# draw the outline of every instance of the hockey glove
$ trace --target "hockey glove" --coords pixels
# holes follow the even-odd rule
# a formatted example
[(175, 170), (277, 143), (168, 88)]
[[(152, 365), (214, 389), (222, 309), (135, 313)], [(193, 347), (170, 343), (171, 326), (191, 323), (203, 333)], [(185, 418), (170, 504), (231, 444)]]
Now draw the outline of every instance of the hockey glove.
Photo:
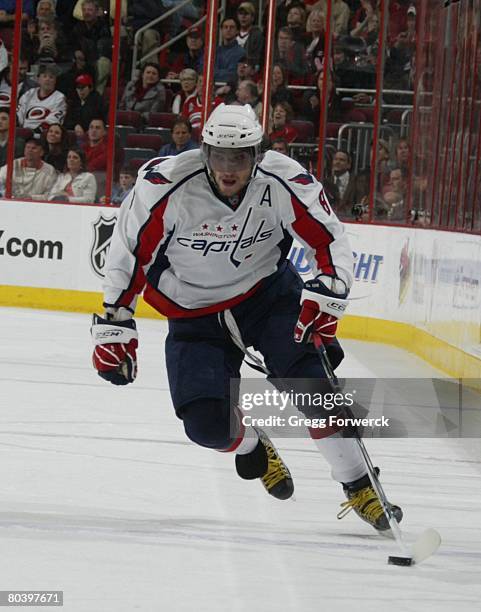
[(329, 344), (335, 338), (338, 320), (342, 317), (348, 304), (347, 296), (348, 292), (346, 284), (341, 279), (323, 276), (305, 282), (301, 298), (301, 311), (294, 332), (294, 341), (299, 342), (311, 342), (313, 333), (318, 334), (325, 345)]
[(138, 336), (135, 321), (131, 319), (120, 321), (116, 321), (93, 314), (91, 333), (95, 348), (93, 354), (93, 365), (101, 377), (116, 385), (125, 385), (134, 381), (137, 374), (136, 350), (138, 346)]

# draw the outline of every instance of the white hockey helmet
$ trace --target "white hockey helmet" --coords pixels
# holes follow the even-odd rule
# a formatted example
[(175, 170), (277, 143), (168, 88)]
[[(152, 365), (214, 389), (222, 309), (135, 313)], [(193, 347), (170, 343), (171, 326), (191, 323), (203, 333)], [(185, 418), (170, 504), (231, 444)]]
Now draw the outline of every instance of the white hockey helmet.
[(262, 158), (261, 151), (261, 146), (263, 138), (263, 131), (251, 105), (227, 105), (223, 103), (214, 109), (205, 124), (202, 133), (202, 152), (204, 161), (211, 176), (214, 180), (214, 170), (237, 170), (251, 168), (251, 177), (255, 174), (256, 167)]
[(257, 147), (261, 144), (263, 136), (263, 131), (251, 106), (249, 105), (227, 105), (223, 103), (214, 109), (204, 125), (202, 133), (203, 143), (212, 146), (226, 148), (234, 148)]

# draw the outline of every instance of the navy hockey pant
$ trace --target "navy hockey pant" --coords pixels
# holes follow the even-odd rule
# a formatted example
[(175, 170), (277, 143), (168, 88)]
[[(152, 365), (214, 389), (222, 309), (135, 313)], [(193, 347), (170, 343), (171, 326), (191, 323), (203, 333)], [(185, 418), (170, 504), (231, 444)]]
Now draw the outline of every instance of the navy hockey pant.
[[(169, 333), (165, 345), (168, 377), (172, 400), (177, 414), (183, 421), (187, 436), (199, 445), (217, 449), (228, 448), (232, 442), (230, 431), (231, 406), (236, 403), (230, 395), (231, 378), (238, 379), (244, 355), (234, 344), (219, 322), (217, 314), (194, 318), (169, 320)], [(234, 307), (232, 311), (246, 346), (251, 346), (262, 354), (268, 370), (277, 378), (310, 378), (318, 380), (326, 377), (317, 354), (307, 346), (293, 342), (293, 332), (300, 310), (300, 295), (304, 284), (290, 262), (285, 262), (278, 271), (264, 280), (260, 289), (251, 297)], [(343, 352), (336, 340), (328, 349), (334, 368), (343, 359)]]

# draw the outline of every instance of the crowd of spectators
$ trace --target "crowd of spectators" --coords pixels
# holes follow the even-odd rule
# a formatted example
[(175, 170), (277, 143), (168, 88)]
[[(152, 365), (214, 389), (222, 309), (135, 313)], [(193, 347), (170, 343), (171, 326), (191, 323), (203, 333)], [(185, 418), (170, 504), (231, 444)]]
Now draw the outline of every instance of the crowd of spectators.
[[(105, 173), (107, 165), (107, 131), (112, 53), (114, 0), (24, 0), (17, 117), (17, 124), (23, 131), (16, 140), (13, 196), (71, 201), (105, 201)], [(355, 138), (348, 147), (337, 143), (337, 127), (348, 122), (372, 122), (376, 64), (379, 47), (380, 12), (379, 0), (332, 0), (332, 62), (325, 67), (326, 0), (278, 0), (269, 114), (269, 146), (276, 151), (295, 156), (299, 143), (305, 143), (311, 159), (299, 160), (312, 170), (321, 109), (324, 74), (327, 70), (327, 114), (329, 147), (325, 152), (325, 187), (340, 217), (364, 220), (371, 181), (371, 159), (358, 149)], [(202, 75), (204, 56), (204, 30), (198, 19), (205, 14), (206, 2), (195, 0), (168, 18), (162, 18), (180, 0), (122, 0), (121, 56), (118, 109), (140, 117), (134, 131), (155, 133), (151, 117), (164, 114), (177, 116), (165, 125), (156, 124), (164, 142), (154, 154), (174, 155), (197, 146), (202, 107)], [(261, 118), (267, 2), (227, 0), (227, 11), (220, 20), (214, 72), (214, 103), (249, 104)], [(376, 164), (375, 216), (394, 221), (404, 219), (410, 160), (409, 142), (401, 139), (400, 125), (393, 124), (387, 143), (381, 139)], [(415, 45), (416, 0), (390, 0), (384, 77), (390, 88), (405, 91), (412, 89)], [(11, 86), (11, 64), (0, 71), (0, 181), (4, 184)], [(136, 171), (124, 154), (126, 143), (123, 133), (116, 135), (113, 200), (114, 204), (130, 190)], [(15, 4), (14, 0), (0, 0), (0, 38), (11, 41)], [(147, 25), (138, 42), (139, 64), (134, 78), (131, 64), (136, 31)], [(406, 98), (398, 93), (384, 96), (390, 104), (405, 103)], [(188, 34), (165, 49), (158, 47), (184, 30)]]

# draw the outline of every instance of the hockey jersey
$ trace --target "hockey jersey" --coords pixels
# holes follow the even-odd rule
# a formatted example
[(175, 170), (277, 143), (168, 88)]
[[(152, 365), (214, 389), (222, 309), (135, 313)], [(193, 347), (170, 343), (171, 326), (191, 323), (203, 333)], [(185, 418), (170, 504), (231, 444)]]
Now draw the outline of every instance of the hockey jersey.
[(299, 164), (285, 155), (271, 151), (267, 152), (251, 180), (239, 205), (234, 209), (215, 194), (198, 150), (183, 153), (175, 157), (152, 159), (141, 168), (134, 189), (123, 202), (112, 238), (104, 283), (105, 305), (135, 309), (136, 296), (144, 289), (144, 299), (166, 317), (200, 316), (229, 308), (253, 294), (264, 278), (272, 274), (286, 260), (293, 237), (302, 242), (314, 272), (342, 278), (350, 286), (352, 282), (353, 257), (343, 226), (330, 207), (321, 184)]
[(201, 123), (202, 109), (202, 103), (196, 91), (195, 93), (186, 98), (182, 106), (182, 116), (189, 120), (193, 128), (200, 127)]
[(53, 91), (50, 95), (42, 98), (39, 94), (39, 88), (37, 87), (27, 91), (20, 97), (17, 110), (18, 122), (21, 127), (28, 128), (35, 130), (39, 127), (45, 127), (51, 124), (56, 123), (63, 124), (67, 108), (66, 99), (63, 93), (57, 90)]

